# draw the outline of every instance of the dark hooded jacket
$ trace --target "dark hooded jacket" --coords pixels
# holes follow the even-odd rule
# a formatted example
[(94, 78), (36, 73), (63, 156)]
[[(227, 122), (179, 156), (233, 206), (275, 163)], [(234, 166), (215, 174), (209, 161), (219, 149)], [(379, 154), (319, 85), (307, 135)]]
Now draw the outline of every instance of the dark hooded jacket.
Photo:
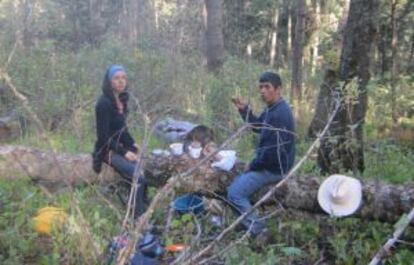
[(134, 145), (135, 141), (134, 140), (128, 131), (126, 124), (126, 120), (128, 111), (127, 104), (129, 98), (127, 89), (118, 96), (123, 105), (124, 109), (123, 113), (119, 113), (116, 106), (115, 96), (112, 91), (111, 83), (108, 76), (108, 71), (105, 75), (102, 87), (102, 94), (97, 101), (95, 108), (96, 122), (96, 129), (97, 137), (93, 154), (93, 170), (98, 173), (101, 171), (102, 162), (108, 163), (108, 157), (109, 151), (112, 151), (122, 156), (123, 156), (129, 151), (136, 152), (137, 150)]

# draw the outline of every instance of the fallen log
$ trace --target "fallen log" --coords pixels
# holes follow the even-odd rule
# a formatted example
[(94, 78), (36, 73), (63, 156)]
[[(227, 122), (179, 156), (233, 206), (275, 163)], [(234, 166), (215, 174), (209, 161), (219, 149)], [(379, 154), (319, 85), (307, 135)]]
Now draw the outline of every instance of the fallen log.
[(4, 116), (0, 117), (0, 143), (9, 141), (14, 140), (21, 136), (23, 133), (22, 121), (22, 117), (19, 117), (17, 113), (13, 111)]
[[(20, 146), (0, 146), (0, 179), (16, 179), (27, 177), (53, 190), (69, 185), (76, 186), (88, 183), (106, 182), (115, 180), (115, 174), (109, 167), (105, 166), (102, 173), (98, 175), (94, 173), (91, 167), (91, 156), (87, 154), (74, 154), (55, 153), (51, 151), (43, 151), (35, 148)], [(355, 216), (367, 219), (394, 222), (404, 213), (410, 211), (414, 204), (414, 183), (409, 183), (402, 185), (387, 184), (379, 181), (363, 181), (363, 204)], [(321, 182), (320, 178), (313, 176), (299, 176), (287, 181), (275, 194), (274, 199), (285, 207), (317, 213), (322, 213), (317, 201), (317, 192)], [(200, 192), (207, 195), (214, 193), (224, 194), (227, 187), (236, 175), (242, 172), (244, 167), (243, 163), (237, 163), (231, 172), (225, 172), (211, 168), (209, 164), (201, 166), (189, 177), (181, 180), (176, 186), (177, 192)], [(172, 175), (188, 170), (198, 161), (185, 156), (177, 157), (169, 156), (169, 157), (149, 155), (145, 160), (145, 174), (151, 185), (158, 187), (163, 186)], [(276, 201), (269, 201), (270, 204)]]
[(91, 155), (85, 154), (78, 154), (56, 153), (52, 151), (46, 151), (35, 148), (22, 146), (13, 146), (8, 145), (4, 146), (0, 146), (0, 179), (13, 180), (29, 177), (33, 181), (42, 185), (53, 191), (69, 185), (74, 186), (78, 186), (87, 183), (96, 183), (102, 181), (109, 181), (114, 179), (114, 172), (108, 167), (104, 167), (102, 174), (97, 175), (91, 168)]

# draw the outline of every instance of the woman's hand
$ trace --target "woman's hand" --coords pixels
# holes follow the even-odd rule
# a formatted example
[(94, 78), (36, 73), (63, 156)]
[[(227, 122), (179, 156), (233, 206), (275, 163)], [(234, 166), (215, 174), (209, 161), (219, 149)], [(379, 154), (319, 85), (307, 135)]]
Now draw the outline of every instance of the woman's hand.
[(250, 168), (251, 164), (250, 163), (246, 163), (244, 166), (244, 172), (246, 172), (250, 171)]
[(135, 143), (134, 142), (133, 147), (135, 147), (137, 150), (138, 153), (140, 151), (140, 147)]
[(125, 154), (125, 158), (129, 161), (133, 162), (137, 161), (138, 157), (137, 154), (134, 153), (130, 151), (129, 151)]

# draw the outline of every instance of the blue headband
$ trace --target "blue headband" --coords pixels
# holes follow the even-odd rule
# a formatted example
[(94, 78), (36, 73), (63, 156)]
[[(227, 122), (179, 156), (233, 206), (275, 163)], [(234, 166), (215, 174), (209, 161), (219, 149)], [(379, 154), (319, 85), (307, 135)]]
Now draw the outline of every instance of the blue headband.
[(121, 71), (122, 72), (126, 72), (124, 67), (121, 65), (113, 65), (109, 67), (108, 72), (108, 76), (109, 80), (113, 80), (112, 79), (116, 73)]

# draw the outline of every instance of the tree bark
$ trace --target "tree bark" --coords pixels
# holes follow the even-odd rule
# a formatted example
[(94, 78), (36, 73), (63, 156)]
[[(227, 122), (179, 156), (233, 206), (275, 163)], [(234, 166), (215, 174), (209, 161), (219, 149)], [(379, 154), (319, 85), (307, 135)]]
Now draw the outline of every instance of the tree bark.
[(269, 63), (272, 68), (275, 64), (276, 50), (277, 37), (278, 39), (277, 32), (278, 20), (279, 12), (278, 8), (275, 8), (273, 12), (274, 12), (273, 18), (272, 29), (271, 39), (270, 52), (270, 61)]
[(319, 48), (320, 37), (319, 39), (321, 21), (320, 17), (321, 11), (320, 4), (320, 0), (314, 0), (313, 2), (314, 16), (315, 21), (313, 41), (312, 46), (311, 53), (310, 70), (310, 74), (313, 75), (315, 74), (315, 71), (318, 64)]
[(21, 119), (20, 118), (16, 112), (12, 111), (8, 115), (1, 117), (0, 118), (0, 143), (9, 141), (14, 140), (23, 135), (23, 129), (24, 129), (21, 123)]
[(26, 51), (31, 47), (32, 43), (32, 32), (31, 27), (33, 8), (35, 4), (35, 1), (21, 0), (23, 1), (20, 1), (22, 17), (22, 24), (23, 28), (22, 33), (22, 41), (23, 47)]
[(332, 94), (338, 85), (337, 74), (335, 70), (326, 70), (322, 84), (320, 85), (320, 89), (317, 98), (316, 107), (314, 115), (308, 129), (308, 138), (316, 138), (318, 133), (322, 131), (328, 120), (329, 116), (332, 110), (334, 104)]
[(390, 75), (391, 75), (390, 81), (391, 93), (391, 114), (394, 127), (397, 124), (396, 101), (396, 84), (397, 80), (395, 74), (396, 74), (397, 48), (398, 36), (397, 32), (397, 28), (396, 9), (398, 4), (398, 0), (391, 0), (391, 31), (392, 35), (391, 42), (391, 56), (390, 60), (391, 64), (391, 71)]
[(156, 29), (155, 20), (155, 8), (153, 4), (153, 1), (147, 0), (133, 0), (136, 1), (137, 8), (137, 12), (135, 15), (136, 22), (135, 20), (136, 27), (135, 27), (137, 31), (136, 33), (138, 40), (146, 40), (150, 38), (151, 38), (152, 33), (153, 35)]
[(284, 0), (283, 1), (279, 9), (280, 9), (278, 19), (277, 41), (276, 50), (277, 48), (276, 55), (276, 68), (282, 68), (287, 66), (289, 58), (289, 48), (290, 50), (289, 41), (289, 0)]
[[(342, 105), (340, 110), (336, 116), (334, 122), (329, 131), (329, 137), (323, 138), (318, 154), (318, 164), (324, 172), (331, 173), (335, 173), (342, 170), (352, 170), (355, 176), (364, 171), (363, 140), (363, 126), (367, 109), (367, 102), (368, 98), (366, 86), (370, 78), (369, 68), (370, 58), (370, 49), (374, 39), (377, 7), (378, 3), (373, 0), (351, 0), (347, 23), (344, 30), (342, 48), (338, 73), (339, 81), (343, 82), (340, 88), (338, 85), (331, 94), (321, 93), (332, 97), (336, 97), (342, 99)], [(309, 131), (311, 135), (315, 133), (319, 127), (312, 123)], [(316, 112), (313, 121), (324, 120), (319, 118), (320, 112)], [(325, 106), (320, 107), (316, 108), (323, 108), (330, 112)], [(318, 99), (318, 104), (324, 101)], [(335, 99), (324, 100), (329, 102)]]
[[(104, 165), (103, 172), (99, 175), (95, 174), (91, 168), (91, 156), (87, 154), (78, 154), (74, 155), (40, 150), (35, 148), (20, 146), (0, 146), (0, 178), (14, 180), (21, 179), (26, 177), (51, 189), (56, 189), (71, 185), (75, 186), (92, 183), (110, 181), (115, 179), (115, 173), (108, 167)], [(403, 185), (394, 185), (377, 182), (364, 182), (363, 187), (363, 205), (355, 216), (367, 219), (372, 219), (389, 222), (395, 222), (404, 213), (409, 211), (414, 203), (414, 182)], [(316, 213), (322, 213), (317, 201), (317, 192), (321, 182), (319, 178), (312, 176), (294, 177), (280, 188), (269, 204), (280, 203), (286, 207)], [(213, 193), (224, 194), (227, 187), (235, 177), (243, 171), (244, 164), (238, 163), (231, 172), (225, 172), (214, 169), (207, 165), (202, 166), (191, 176), (180, 181), (176, 188), (177, 192), (199, 192), (208, 196), (213, 196)], [(151, 185), (158, 187), (163, 186), (171, 176), (185, 171), (194, 166), (197, 161), (184, 156), (180, 157), (156, 157), (151, 155), (145, 158), (145, 175)], [(267, 190), (263, 191), (255, 196), (256, 199)]]
[(214, 72), (218, 72), (223, 64), (224, 58), (224, 43), (223, 32), (222, 9), (222, 0), (205, 0), (205, 7), (207, 20), (206, 35), (206, 53), (208, 70)]
[(295, 32), (293, 41), (292, 58), (292, 69), (291, 92), (291, 100), (296, 100), (300, 103), (302, 92), (302, 85), (303, 63), (303, 56), (305, 28), (305, 9), (306, 7), (305, 0), (298, 0), (296, 7), (296, 15)]

